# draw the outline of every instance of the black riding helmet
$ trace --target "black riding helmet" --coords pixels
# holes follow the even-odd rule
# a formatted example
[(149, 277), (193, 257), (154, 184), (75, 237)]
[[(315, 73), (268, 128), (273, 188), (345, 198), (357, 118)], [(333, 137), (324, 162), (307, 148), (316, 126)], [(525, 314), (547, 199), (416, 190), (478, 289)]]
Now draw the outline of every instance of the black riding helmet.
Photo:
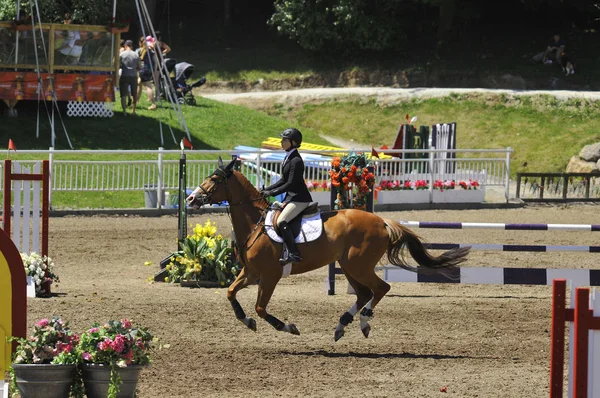
[(299, 148), (302, 142), (302, 134), (298, 129), (294, 128), (288, 128), (282, 132), (280, 136), (284, 138), (288, 139), (292, 141), (296, 148)]

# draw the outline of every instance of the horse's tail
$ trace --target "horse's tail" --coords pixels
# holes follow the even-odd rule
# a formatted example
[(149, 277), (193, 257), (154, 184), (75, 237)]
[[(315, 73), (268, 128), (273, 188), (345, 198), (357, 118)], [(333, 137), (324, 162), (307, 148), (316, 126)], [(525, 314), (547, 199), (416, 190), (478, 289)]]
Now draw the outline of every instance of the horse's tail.
[[(416, 234), (396, 221), (388, 219), (384, 220), (390, 239), (387, 251), (388, 260), (392, 264), (413, 272), (417, 272), (427, 274), (441, 273), (451, 279), (457, 279), (456, 266), (466, 260), (466, 256), (469, 254), (471, 247), (455, 248), (447, 251), (436, 257), (429, 252), (424, 246), (420, 237)], [(410, 254), (419, 265), (421, 267), (417, 267), (407, 264), (404, 258), (404, 249), (408, 248)]]

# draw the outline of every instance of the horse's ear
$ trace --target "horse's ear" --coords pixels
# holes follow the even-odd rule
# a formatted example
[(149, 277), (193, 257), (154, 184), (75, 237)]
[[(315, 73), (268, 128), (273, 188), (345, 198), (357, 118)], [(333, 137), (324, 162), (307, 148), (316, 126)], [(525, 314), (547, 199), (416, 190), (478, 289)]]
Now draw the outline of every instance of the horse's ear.
[(221, 168), (223, 167), (223, 162), (221, 157), (219, 155), (218, 160), (218, 167)]
[(231, 162), (226, 166), (226, 170), (231, 170), (235, 164), (237, 160), (237, 156), (233, 154)]

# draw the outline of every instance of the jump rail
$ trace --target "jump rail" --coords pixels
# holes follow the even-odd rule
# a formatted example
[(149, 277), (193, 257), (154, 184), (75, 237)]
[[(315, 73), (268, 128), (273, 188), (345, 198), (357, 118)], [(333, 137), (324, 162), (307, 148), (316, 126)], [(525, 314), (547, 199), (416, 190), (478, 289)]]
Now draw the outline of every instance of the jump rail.
[(587, 231), (600, 232), (600, 224), (534, 224), (488, 223), (436, 222), (403, 221), (399, 221), (402, 225), (413, 228), (448, 229), (488, 229), (511, 230), (525, 230), (532, 231), (536, 230), (541, 231)]
[[(549, 285), (554, 278), (564, 278), (576, 281), (576, 285), (600, 286), (600, 270), (576, 269), (511, 268), (489, 267), (456, 267), (450, 278), (442, 275), (428, 275), (411, 272), (388, 264), (377, 268), (383, 271), (383, 279), (387, 282), (417, 282), (440, 283), (505, 284)], [(485, 229), (539, 231), (600, 231), (600, 225), (594, 224), (534, 224), (435, 222), (399, 221), (402, 225), (413, 228), (448, 229)], [(600, 246), (537, 245), (472, 244), (436, 243), (424, 244), (426, 248), (436, 250), (446, 250), (468, 246), (475, 250), (519, 252), (579, 252), (600, 253)], [(335, 294), (334, 275), (343, 274), (343, 270), (330, 266), (328, 282), (329, 286), (328, 295)]]

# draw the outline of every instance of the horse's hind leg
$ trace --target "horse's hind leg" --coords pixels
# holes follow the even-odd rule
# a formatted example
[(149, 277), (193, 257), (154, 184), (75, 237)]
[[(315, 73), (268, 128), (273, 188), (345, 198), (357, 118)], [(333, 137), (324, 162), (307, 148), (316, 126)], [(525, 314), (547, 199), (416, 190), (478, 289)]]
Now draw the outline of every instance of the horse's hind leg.
[(344, 336), (344, 330), (346, 326), (352, 322), (356, 313), (361, 310), (364, 306), (373, 296), (371, 289), (359, 282), (346, 273), (346, 278), (355, 291), (357, 296), (357, 299), (354, 305), (346, 312), (341, 316), (338, 324), (335, 330), (334, 340), (337, 341)]
[(373, 316), (373, 311), (375, 307), (390, 289), (390, 285), (381, 279), (372, 271), (366, 278), (360, 281), (373, 291), (373, 296), (360, 313), (360, 319), (361, 329), (365, 337), (368, 337), (371, 329), (369, 323), (368, 323)]
[(245, 266), (244, 267), (234, 282), (230, 286), (227, 293), (227, 297), (231, 304), (235, 313), (237, 319), (244, 323), (247, 327), (254, 331), (257, 331), (256, 322), (253, 318), (247, 318), (245, 313), (241, 306), (236, 298), (236, 295), (238, 291), (252, 284), (256, 283), (256, 279), (252, 279), (250, 275), (247, 274)]
[(256, 311), (259, 316), (265, 320), (277, 330), (287, 332), (296, 335), (300, 335), (300, 333), (294, 324), (286, 324), (266, 311), (266, 308), (272, 296), (276, 285), (280, 278), (266, 278), (262, 275), (259, 283), (256, 307)]

